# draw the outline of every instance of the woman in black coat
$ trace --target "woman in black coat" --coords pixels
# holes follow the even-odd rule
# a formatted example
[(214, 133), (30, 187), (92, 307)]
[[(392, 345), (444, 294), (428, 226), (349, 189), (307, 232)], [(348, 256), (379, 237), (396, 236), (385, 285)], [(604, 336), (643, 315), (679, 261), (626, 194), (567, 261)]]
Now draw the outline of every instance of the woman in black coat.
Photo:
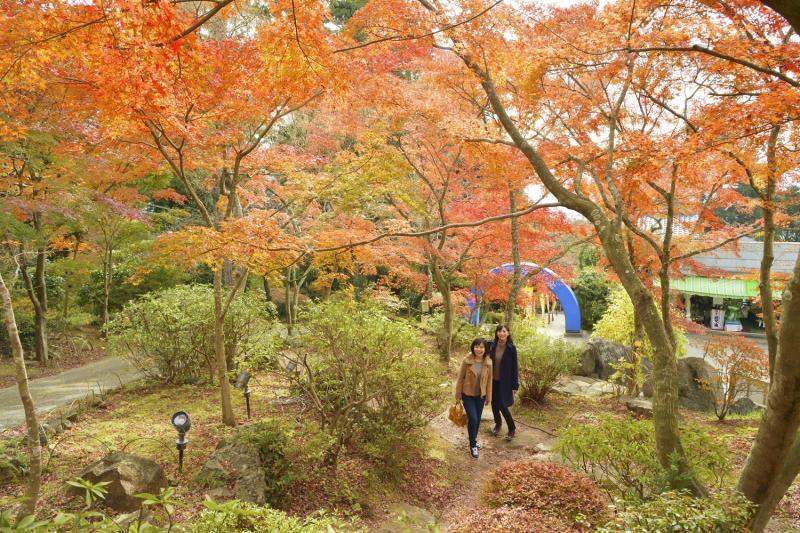
[(508, 427), (507, 440), (515, 438), (516, 425), (508, 408), (514, 404), (514, 392), (519, 389), (517, 351), (512, 339), (510, 330), (505, 324), (501, 324), (496, 327), (494, 341), (490, 344), (489, 355), (493, 363), (493, 381), (492, 408), (495, 424), (492, 433), (497, 436), (501, 430), (502, 422), (501, 415), (505, 420)]

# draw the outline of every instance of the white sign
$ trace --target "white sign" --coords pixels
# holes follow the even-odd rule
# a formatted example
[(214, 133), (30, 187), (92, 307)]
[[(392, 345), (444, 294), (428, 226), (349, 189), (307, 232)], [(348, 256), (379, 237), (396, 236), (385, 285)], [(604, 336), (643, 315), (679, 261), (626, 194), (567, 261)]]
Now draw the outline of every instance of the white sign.
[(718, 309), (711, 309), (711, 329), (718, 330), (724, 330), (724, 310)]

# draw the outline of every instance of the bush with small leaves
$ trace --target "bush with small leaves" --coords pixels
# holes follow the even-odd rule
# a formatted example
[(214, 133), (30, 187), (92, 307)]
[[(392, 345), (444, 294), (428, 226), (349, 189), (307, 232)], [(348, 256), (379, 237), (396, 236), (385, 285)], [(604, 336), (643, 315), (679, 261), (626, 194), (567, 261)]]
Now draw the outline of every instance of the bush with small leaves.
[(499, 533), (527, 533), (538, 531), (553, 533), (569, 533), (575, 531), (575, 525), (555, 516), (546, 515), (521, 507), (502, 506), (491, 510), (477, 509), (450, 527), (449, 531), (456, 533), (472, 533), (476, 532)]
[[(610, 292), (608, 299), (608, 308), (599, 321), (595, 323), (592, 335), (628, 346), (633, 346), (635, 329), (634, 320), (634, 308), (629, 296), (623, 289), (618, 288)], [(687, 353), (688, 339), (684, 330), (677, 325), (673, 325), (677, 345), (675, 350), (678, 357), (682, 357)], [(646, 335), (641, 340), (641, 355), (652, 359), (653, 349)]]
[(240, 440), (255, 447), (258, 451), (261, 465), (265, 472), (267, 502), (277, 506), (296, 475), (294, 465), (289, 457), (289, 453), (292, 446), (292, 438), (285, 423), (275, 420), (266, 420), (248, 426), (241, 431), (239, 435)]
[(505, 506), (525, 508), (546, 515), (553, 516), (574, 524), (580, 523), (586, 527), (603, 523), (608, 519), (608, 499), (599, 487), (590, 478), (562, 464), (542, 461), (525, 462), (505, 464), (492, 472), (486, 485), (486, 500), (495, 507)]
[(597, 533), (612, 533), (622, 531), (662, 531), (694, 533), (699, 532), (732, 532), (747, 531), (745, 526), (754, 506), (740, 493), (729, 490), (721, 490), (706, 498), (696, 498), (685, 492), (664, 492), (650, 501), (629, 506), (626, 502), (618, 502), (623, 510), (618, 513), (614, 520), (597, 529)]
[(519, 396), (524, 401), (539, 403), (543, 402), (546, 396), (562, 375), (569, 374), (576, 367), (580, 352), (578, 347), (563, 339), (553, 339), (544, 334), (536, 332), (535, 329), (520, 324), (514, 326), (513, 333), (514, 340), (517, 347), (520, 385)]
[[(214, 303), (213, 290), (204, 285), (180, 286), (149, 294), (126, 305), (108, 327), (109, 339), (112, 350), (129, 360), (148, 377), (175, 384), (197, 382), (207, 373), (211, 382), (216, 372), (216, 360), (213, 335), (214, 327)], [(247, 367), (262, 366), (270, 363), (275, 352), (274, 347), (276, 340), (273, 330), (275, 312), (273, 304), (266, 302), (260, 294), (247, 293), (231, 300), (225, 319), (226, 354), (233, 360)]]
[(188, 532), (193, 533), (325, 533), (336, 532), (341, 533), (348, 532), (355, 533), (364, 531), (351, 522), (345, 522), (329, 516), (323, 515), (307, 518), (292, 517), (281, 511), (266, 507), (260, 507), (252, 504), (240, 502), (235, 500), (223, 503), (217, 503), (208, 498), (204, 504), (206, 508), (194, 522)]
[(701, 383), (715, 394), (715, 412), (719, 420), (724, 420), (731, 408), (739, 398), (746, 397), (748, 389), (752, 386), (758, 386), (769, 381), (769, 363), (767, 355), (761, 347), (754, 341), (739, 335), (731, 334), (710, 336), (704, 346), (704, 357), (712, 360), (717, 371), (713, 375), (710, 382)]
[[(568, 464), (594, 478), (610, 495), (636, 501), (647, 500), (667, 489), (669, 476), (658, 461), (655, 446), (655, 435), (652, 422), (645, 420), (616, 419), (605, 416), (595, 425), (577, 425), (561, 430), (556, 450)], [(719, 487), (723, 485), (730, 470), (730, 460), (728, 451), (723, 445), (715, 441), (698, 426), (688, 425), (681, 430), (682, 443), (689, 462), (704, 483)]]
[(292, 387), (307, 397), (320, 422), (322, 429), (335, 438), (326, 459), (328, 463), (335, 464), (341, 449), (347, 445), (358, 446), (373, 458), (385, 463), (398, 458), (397, 447), (409, 443), (408, 433), (423, 427), (439, 412), (442, 390), (435, 365), (419, 353), (419, 345), (413, 329), (406, 321), (388, 318), (378, 305), (371, 301), (355, 302), (339, 298), (331, 298), (325, 302), (309, 307), (304, 316), (305, 330), (299, 341), (294, 360), (300, 371), (290, 375)]

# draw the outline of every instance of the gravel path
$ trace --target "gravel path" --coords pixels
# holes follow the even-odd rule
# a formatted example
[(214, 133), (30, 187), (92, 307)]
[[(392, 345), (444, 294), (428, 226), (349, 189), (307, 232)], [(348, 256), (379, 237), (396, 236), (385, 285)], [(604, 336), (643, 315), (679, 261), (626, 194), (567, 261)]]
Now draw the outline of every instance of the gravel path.
[[(119, 387), (124, 384), (142, 378), (141, 374), (126, 361), (115, 357), (110, 357), (68, 370), (60, 374), (30, 381), (29, 385), (37, 410), (41, 414), (70, 403), (91, 394), (104, 392)], [(0, 389), (0, 429), (15, 426), (24, 422), (24, 414), (16, 385)]]

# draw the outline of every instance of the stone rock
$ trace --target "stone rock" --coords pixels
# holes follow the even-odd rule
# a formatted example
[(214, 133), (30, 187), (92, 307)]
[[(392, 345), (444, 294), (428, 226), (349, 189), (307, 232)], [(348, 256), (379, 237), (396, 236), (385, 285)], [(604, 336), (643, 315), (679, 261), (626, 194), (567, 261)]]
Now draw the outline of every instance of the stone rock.
[(557, 384), (553, 387), (553, 390), (560, 393), (573, 396), (597, 397), (614, 393), (614, 385), (606, 381), (593, 378), (578, 376), (566, 376), (561, 378)]
[(764, 409), (765, 408), (757, 404), (749, 398), (745, 397), (740, 398), (730, 407), (729, 412), (742, 415), (747, 414)]
[(139, 511), (135, 511), (117, 516), (114, 520), (116, 524), (120, 529), (120, 531), (128, 532), (133, 524), (147, 524), (156, 525), (154, 518), (149, 512), (140, 513)]
[(714, 368), (701, 357), (685, 357), (678, 360), (678, 366), (679, 404), (685, 408), (697, 411), (709, 411), (713, 410), (716, 402), (714, 393), (711, 389), (715, 372)]
[(652, 401), (641, 398), (626, 398), (625, 403), (626, 407), (635, 414), (647, 417), (652, 417), (653, 409)]
[(389, 508), (392, 518), (384, 524), (377, 530), (383, 533), (428, 533), (431, 531), (438, 530), (436, 518), (432, 513), (425, 509), (405, 503), (399, 503), (393, 505)]
[(213, 490), (215, 499), (237, 499), (259, 505), (265, 504), (267, 499), (267, 487), (264, 468), (262, 466), (258, 449), (253, 445), (235, 440), (221, 442), (194, 480), (202, 486)]
[(616, 363), (621, 359), (630, 361), (632, 357), (632, 349), (619, 343), (596, 337), (592, 337), (587, 343), (585, 348), (580, 357), (580, 361), (576, 371), (576, 375), (606, 380), (617, 371), (610, 365)]
[[(104, 482), (110, 482), (105, 488), (107, 492), (104, 503), (109, 507), (116, 510), (126, 512), (134, 511), (140, 508), (141, 500), (134, 496), (142, 492), (157, 494), (168, 485), (167, 479), (161, 466), (151, 460), (131, 454), (120, 452), (115, 452), (92, 464), (82, 471), (78, 476), (93, 483)], [(73, 495), (82, 496), (84, 491), (79, 488), (70, 486), (67, 492)]]

